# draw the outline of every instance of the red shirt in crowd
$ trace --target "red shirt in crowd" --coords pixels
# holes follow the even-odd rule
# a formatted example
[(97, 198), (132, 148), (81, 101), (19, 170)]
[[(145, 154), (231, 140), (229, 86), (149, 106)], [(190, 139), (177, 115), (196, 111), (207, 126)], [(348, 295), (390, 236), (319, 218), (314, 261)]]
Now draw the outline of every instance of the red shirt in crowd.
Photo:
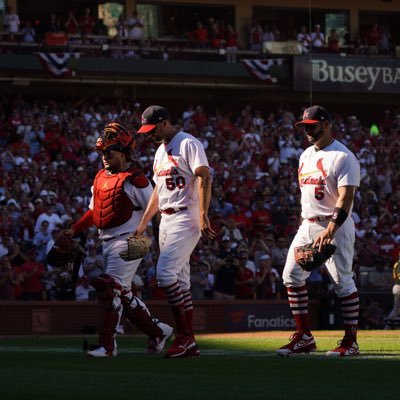
[[(238, 271), (236, 277), (236, 298), (239, 299), (254, 299), (255, 291), (254, 275), (252, 271), (245, 267), (241, 267)], [(237, 284), (239, 282), (244, 282), (249, 280), (249, 282), (245, 284), (241, 285)]]
[(21, 269), (24, 274), (24, 278), (23, 289), (24, 293), (37, 294), (41, 293), (44, 289), (42, 281), (43, 275), (45, 272), (45, 267), (41, 263), (34, 261), (28, 261), (21, 266)]
[(207, 29), (202, 26), (203, 25), (198, 25), (197, 27), (191, 34), (192, 39), (197, 43), (205, 45), (208, 41), (208, 33)]
[(266, 209), (261, 209), (263, 210), (257, 210), (252, 214), (251, 221), (254, 227), (253, 231), (257, 232), (261, 232), (264, 231), (266, 225), (271, 224), (271, 211)]

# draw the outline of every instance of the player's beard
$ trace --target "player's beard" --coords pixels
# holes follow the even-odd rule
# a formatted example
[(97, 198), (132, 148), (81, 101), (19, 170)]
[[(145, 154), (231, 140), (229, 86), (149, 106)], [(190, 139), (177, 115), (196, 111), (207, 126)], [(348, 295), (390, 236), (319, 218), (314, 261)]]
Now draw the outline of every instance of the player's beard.
[(318, 128), (307, 131), (305, 127), (305, 130), (308, 141), (312, 144), (314, 144), (318, 142), (322, 137), (324, 133), (321, 125), (318, 125)]
[(154, 133), (152, 130), (149, 134), (149, 137), (157, 144), (158, 144), (162, 143), (163, 139), (162, 138), (159, 134), (158, 135), (155, 127)]
[(163, 142), (163, 140), (160, 136), (156, 135), (155, 134), (152, 138), (153, 141), (157, 144), (159, 144)]

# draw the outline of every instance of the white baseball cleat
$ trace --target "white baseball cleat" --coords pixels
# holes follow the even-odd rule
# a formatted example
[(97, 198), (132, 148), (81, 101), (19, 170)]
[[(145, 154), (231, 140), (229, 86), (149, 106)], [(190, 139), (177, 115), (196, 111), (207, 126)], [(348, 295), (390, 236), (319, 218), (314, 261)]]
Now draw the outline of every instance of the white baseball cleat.
[(278, 355), (285, 356), (292, 356), (292, 355), (308, 353), (316, 351), (316, 343), (312, 335), (303, 334), (303, 333), (296, 332), (290, 337), (290, 341), (287, 345), (283, 346), (276, 351)]
[(352, 338), (346, 337), (346, 335), (343, 339), (338, 342), (338, 346), (334, 349), (326, 352), (326, 356), (331, 357), (340, 357), (355, 356), (359, 355), (359, 347), (356, 341)]
[(162, 329), (163, 333), (163, 335), (159, 337), (155, 338), (156, 345), (155, 346), (155, 350), (154, 352), (158, 354), (162, 352), (168, 340), (169, 340), (173, 333), (173, 328), (170, 326), (164, 323), (160, 322), (159, 324), (158, 322), (158, 327)]
[(88, 351), (86, 353), (88, 357), (102, 358), (106, 357), (110, 357), (117, 356), (117, 351), (116, 346), (113, 351), (110, 352), (105, 349), (105, 348), (101, 346), (96, 349)]

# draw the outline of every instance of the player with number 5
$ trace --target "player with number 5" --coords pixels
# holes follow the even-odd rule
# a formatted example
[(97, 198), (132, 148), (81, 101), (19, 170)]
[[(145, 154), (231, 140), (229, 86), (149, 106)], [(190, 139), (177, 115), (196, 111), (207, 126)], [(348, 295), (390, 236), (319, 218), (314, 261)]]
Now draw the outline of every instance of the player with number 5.
[(190, 271), (189, 258), (202, 234), (213, 240), (215, 233), (211, 227), (208, 217), (208, 211), (211, 195), (211, 178), (207, 159), (204, 148), (201, 142), (191, 135), (182, 131), (177, 131), (171, 123), (169, 112), (161, 106), (154, 105), (147, 108), (142, 115), (142, 125), (138, 133), (145, 134), (156, 143), (160, 145), (155, 154), (153, 169), (155, 186), (149, 202), (138, 228), (132, 235), (141, 235), (152, 218), (158, 212), (162, 213), (159, 231), (160, 254), (156, 268), (158, 285), (164, 289), (173, 313), (176, 325), (175, 340), (166, 353), (165, 358), (199, 357), (200, 353), (194, 338), (192, 325), (193, 315), (193, 306), (190, 291)]
[(283, 273), (283, 280), (287, 290), (289, 303), (296, 323), (296, 331), (288, 344), (277, 350), (278, 354), (286, 356), (316, 351), (316, 343), (311, 333), (308, 318), (308, 294), (305, 281), (311, 273), (301, 268), (295, 261), (295, 248), (311, 243), (321, 251), (329, 244), (334, 244), (337, 250), (325, 264), (335, 291), (341, 302), (345, 335), (336, 348), (327, 352), (326, 355), (336, 357), (358, 355), (359, 351), (356, 337), (358, 324), (359, 306), (359, 297), (353, 278), (352, 268), (354, 251), (355, 229), (351, 213), (356, 189), (360, 184), (360, 168), (358, 160), (350, 150), (332, 137), (330, 114), (321, 106), (314, 106), (305, 110), (301, 121), (295, 125), (303, 129), (308, 141), (311, 145), (302, 154), (299, 161), (298, 178), (301, 194), (301, 216), (303, 221), (290, 247)]

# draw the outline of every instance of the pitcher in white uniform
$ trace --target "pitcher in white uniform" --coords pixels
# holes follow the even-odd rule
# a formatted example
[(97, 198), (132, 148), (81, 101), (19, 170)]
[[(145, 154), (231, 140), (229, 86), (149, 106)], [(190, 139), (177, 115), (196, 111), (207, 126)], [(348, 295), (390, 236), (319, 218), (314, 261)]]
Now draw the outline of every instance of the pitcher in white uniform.
[(160, 145), (156, 152), (153, 167), (155, 185), (151, 198), (140, 223), (133, 235), (139, 235), (144, 232), (148, 223), (156, 213), (160, 210), (161, 218), (159, 233), (160, 256), (157, 264), (157, 275), (158, 285), (164, 289), (174, 316), (176, 327), (175, 340), (166, 353), (165, 358), (198, 357), (200, 353), (194, 338), (192, 325), (193, 315), (193, 306), (190, 290), (190, 256), (202, 234), (211, 239), (215, 236), (207, 216), (211, 194), (211, 180), (207, 158), (202, 143), (190, 134), (175, 129), (171, 123), (169, 112), (161, 106), (149, 106), (142, 115), (142, 125), (137, 133), (143, 133)]
[(333, 350), (327, 352), (326, 356), (353, 356), (359, 354), (357, 335), (359, 308), (359, 296), (353, 277), (352, 267), (354, 251), (355, 229), (351, 213), (356, 189), (360, 183), (360, 171), (359, 162), (351, 151), (331, 136), (330, 115), (325, 109), (319, 106), (313, 106), (304, 111), (303, 120), (295, 124), (303, 129), (311, 146), (302, 153), (299, 160), (298, 179), (301, 191), (302, 223), (290, 247), (283, 273), (283, 280), (287, 289), (289, 302), (296, 324), (296, 332), (290, 339), (289, 343), (277, 350), (277, 354), (286, 356), (316, 351), (316, 343), (310, 331), (308, 315), (308, 294), (305, 281), (311, 273), (303, 270), (295, 263), (294, 248), (312, 242), (321, 249), (328, 243), (336, 244), (337, 249), (334, 255), (325, 263), (335, 291), (341, 302), (345, 334), (343, 338)]

